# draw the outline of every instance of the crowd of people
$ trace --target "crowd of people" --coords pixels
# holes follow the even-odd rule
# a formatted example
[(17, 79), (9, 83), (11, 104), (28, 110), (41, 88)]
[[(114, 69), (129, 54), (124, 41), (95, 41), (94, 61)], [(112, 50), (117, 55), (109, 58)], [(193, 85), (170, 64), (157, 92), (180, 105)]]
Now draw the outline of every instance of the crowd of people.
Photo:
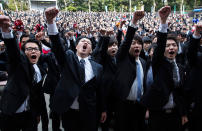
[[(47, 9), (42, 12), (38, 11), (20, 12), (14, 12), (4, 11), (4, 15), (0, 15), (0, 25), (1, 29), (0, 40), (0, 81), (7, 80), (0, 102), (0, 129), (3, 131), (38, 131), (38, 122), (42, 121), (42, 131), (48, 131), (49, 117), (52, 119), (52, 131), (61, 131), (60, 122), (65, 131), (97, 131), (99, 126), (103, 131), (107, 131), (111, 128), (116, 131), (167, 131), (178, 130), (201, 131), (202, 115), (202, 89), (201, 91), (202, 81), (201, 77), (202, 71), (201, 67), (202, 57), (202, 23), (198, 22), (194, 22), (186, 15), (171, 13), (171, 9), (168, 5), (160, 9), (157, 13), (147, 13), (143, 11), (136, 11), (133, 13), (105, 12), (63, 12), (53, 7)], [(44, 93), (50, 94), (50, 115), (47, 111)]]

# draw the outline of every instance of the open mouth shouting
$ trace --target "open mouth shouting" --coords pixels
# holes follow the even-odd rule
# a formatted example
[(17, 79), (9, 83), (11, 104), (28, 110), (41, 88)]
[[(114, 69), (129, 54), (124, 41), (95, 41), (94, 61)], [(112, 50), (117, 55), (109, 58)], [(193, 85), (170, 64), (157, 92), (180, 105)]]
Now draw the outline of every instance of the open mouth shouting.
[(135, 49), (135, 53), (139, 53), (140, 51), (137, 49)]
[(35, 60), (37, 57), (36, 55), (31, 55), (31, 59)]
[(87, 49), (87, 45), (83, 45), (83, 50), (86, 50)]
[(171, 55), (175, 54), (175, 52), (173, 51), (169, 51), (170, 56)]

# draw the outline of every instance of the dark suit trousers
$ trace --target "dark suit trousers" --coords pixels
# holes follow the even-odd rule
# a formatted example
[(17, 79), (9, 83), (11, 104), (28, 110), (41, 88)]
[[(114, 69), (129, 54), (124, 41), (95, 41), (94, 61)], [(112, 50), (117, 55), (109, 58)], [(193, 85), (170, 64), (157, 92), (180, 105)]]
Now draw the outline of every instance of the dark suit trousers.
[(115, 131), (143, 131), (147, 130), (144, 128), (146, 127), (145, 122), (145, 112), (146, 112), (145, 108), (138, 103), (137, 102), (135, 103), (131, 101), (126, 101), (128, 100), (120, 102), (117, 105), (117, 109), (115, 113), (115, 118), (116, 122), (115, 127)]
[(17, 113), (11, 116), (3, 115), (2, 118), (2, 127), (1, 131), (37, 131), (37, 125), (36, 118), (33, 118), (32, 114), (30, 113), (32, 112), (24, 112), (20, 113)]
[(200, 116), (196, 117), (190, 117), (189, 120), (189, 131), (202, 131), (202, 117)]
[(182, 130), (181, 121), (181, 117), (177, 111), (175, 108), (172, 112), (167, 112), (167, 114), (165, 110), (159, 111), (150, 111), (149, 114), (149, 125), (150, 131), (180, 131)]
[(82, 131), (81, 128), (81, 123), (79, 111), (73, 109), (69, 109), (68, 111), (63, 114), (62, 115), (62, 125), (65, 131)]

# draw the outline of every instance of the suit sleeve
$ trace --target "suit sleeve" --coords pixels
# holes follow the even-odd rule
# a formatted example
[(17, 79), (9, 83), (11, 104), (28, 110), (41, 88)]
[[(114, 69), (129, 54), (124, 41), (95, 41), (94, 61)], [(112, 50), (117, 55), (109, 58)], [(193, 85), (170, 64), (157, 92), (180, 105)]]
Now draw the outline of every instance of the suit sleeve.
[(154, 52), (153, 60), (152, 61), (152, 66), (155, 74), (156, 70), (157, 71), (161, 61), (162, 61), (163, 58), (164, 60), (164, 54), (166, 45), (167, 37), (167, 33), (163, 33), (159, 32), (157, 34), (157, 47)]
[(64, 47), (62, 45), (61, 40), (59, 34), (55, 35), (50, 35), (50, 39), (52, 43), (52, 49), (51, 49), (55, 56), (60, 66), (63, 66), (65, 62), (65, 57), (66, 55)]
[(200, 46), (200, 39), (194, 39), (193, 36), (191, 36), (188, 46), (187, 58), (190, 66), (192, 67), (192, 66), (196, 64), (197, 60), (197, 51)]
[(16, 66), (21, 60), (21, 58), (19, 46), (15, 38), (11, 38), (13, 39), (4, 39), (5, 44), (6, 48), (6, 52), (8, 56), (9, 70), (10, 70), (9, 73), (14, 71), (11, 71), (12, 68), (13, 70)]
[(123, 32), (120, 30), (118, 30), (117, 36), (118, 46), (118, 48), (121, 44)]
[(132, 43), (132, 41), (134, 37), (135, 33), (135, 32), (138, 30), (132, 27), (128, 26), (128, 28), (125, 38), (123, 42), (120, 46), (116, 56), (117, 60), (117, 62), (123, 59), (127, 54)]

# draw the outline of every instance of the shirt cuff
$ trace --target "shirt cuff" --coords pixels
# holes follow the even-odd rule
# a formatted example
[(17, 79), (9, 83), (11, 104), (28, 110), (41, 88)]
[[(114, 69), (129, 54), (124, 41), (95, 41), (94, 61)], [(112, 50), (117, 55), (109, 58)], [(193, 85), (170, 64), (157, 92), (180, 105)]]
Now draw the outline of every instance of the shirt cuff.
[(131, 23), (130, 22), (130, 26), (134, 28), (138, 28), (138, 26)]
[(168, 25), (169, 24), (160, 24), (159, 28), (159, 32), (163, 33), (167, 33)]
[(193, 34), (193, 38), (196, 39), (200, 39), (201, 38), (201, 34), (200, 36), (197, 36)]
[(7, 33), (8, 32), (2, 32), (2, 38), (5, 39), (10, 39), (14, 38), (12, 30), (11, 31)]
[(53, 24), (49, 24), (47, 25), (48, 29), (48, 35), (54, 35), (58, 34), (58, 30), (55, 22)]
[(121, 28), (117, 29), (120, 31), (123, 31), (123, 29)]

